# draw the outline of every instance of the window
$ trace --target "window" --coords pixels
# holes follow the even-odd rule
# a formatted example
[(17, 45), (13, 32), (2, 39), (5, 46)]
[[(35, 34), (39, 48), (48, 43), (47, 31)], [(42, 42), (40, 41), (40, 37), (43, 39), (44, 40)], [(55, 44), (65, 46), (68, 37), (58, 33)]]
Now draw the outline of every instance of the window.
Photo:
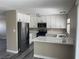
[(70, 34), (70, 18), (68, 18), (67, 21), (67, 33)]

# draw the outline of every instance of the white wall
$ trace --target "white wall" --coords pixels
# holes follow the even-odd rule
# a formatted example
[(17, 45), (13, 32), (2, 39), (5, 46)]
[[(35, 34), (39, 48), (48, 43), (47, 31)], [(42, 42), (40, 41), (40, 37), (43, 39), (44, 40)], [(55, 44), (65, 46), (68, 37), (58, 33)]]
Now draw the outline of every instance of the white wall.
[(6, 37), (6, 23), (5, 16), (4, 15), (0, 15), (0, 38), (1, 38), (5, 39)]

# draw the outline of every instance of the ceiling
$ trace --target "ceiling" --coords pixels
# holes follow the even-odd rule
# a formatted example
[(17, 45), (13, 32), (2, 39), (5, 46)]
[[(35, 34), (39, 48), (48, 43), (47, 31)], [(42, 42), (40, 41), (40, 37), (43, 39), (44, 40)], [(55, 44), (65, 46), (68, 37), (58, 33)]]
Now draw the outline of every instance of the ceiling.
[(1, 13), (8, 10), (18, 10), (24, 12), (24, 13), (33, 14), (47, 15), (56, 14), (67, 14), (69, 10), (70, 10), (73, 5), (75, 0), (0, 0), (0, 13)]

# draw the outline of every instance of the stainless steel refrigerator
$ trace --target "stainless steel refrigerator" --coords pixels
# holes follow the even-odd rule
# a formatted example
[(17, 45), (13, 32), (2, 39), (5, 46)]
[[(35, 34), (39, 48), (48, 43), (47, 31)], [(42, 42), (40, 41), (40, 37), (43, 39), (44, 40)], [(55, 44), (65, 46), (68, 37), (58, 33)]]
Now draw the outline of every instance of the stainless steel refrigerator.
[(18, 23), (18, 48), (19, 52), (23, 52), (29, 48), (29, 23), (19, 22)]

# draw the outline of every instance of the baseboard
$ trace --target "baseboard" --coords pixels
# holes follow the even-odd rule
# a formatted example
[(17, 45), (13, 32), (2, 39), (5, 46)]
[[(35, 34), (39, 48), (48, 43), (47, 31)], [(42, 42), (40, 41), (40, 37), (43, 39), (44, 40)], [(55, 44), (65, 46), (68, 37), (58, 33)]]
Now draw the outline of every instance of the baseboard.
[(7, 48), (7, 52), (13, 53), (16, 54), (18, 53), (18, 51), (8, 50)]
[(34, 54), (34, 58), (35, 57), (46, 59), (59, 59), (57, 58), (50, 57), (39, 55)]

